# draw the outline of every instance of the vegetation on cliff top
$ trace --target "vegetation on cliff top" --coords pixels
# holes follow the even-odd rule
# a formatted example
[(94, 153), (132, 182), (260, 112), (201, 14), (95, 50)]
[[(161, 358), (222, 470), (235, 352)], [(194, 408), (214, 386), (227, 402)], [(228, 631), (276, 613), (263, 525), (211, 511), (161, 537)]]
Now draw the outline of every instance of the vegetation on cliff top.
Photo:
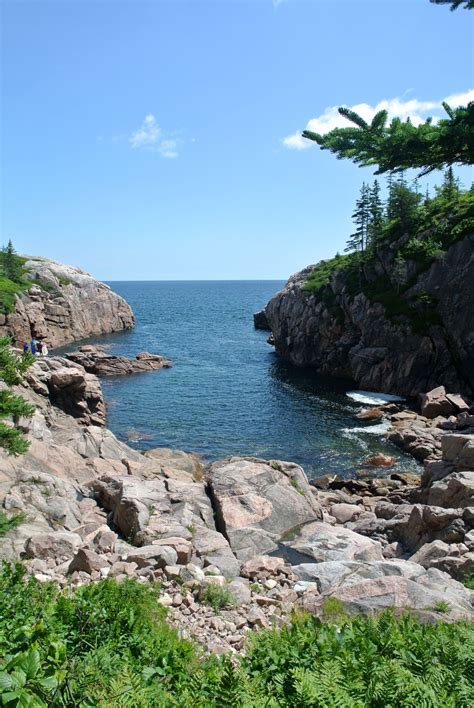
[[(347, 241), (348, 256), (337, 256), (318, 265), (310, 275), (304, 289), (325, 304), (338, 322), (342, 323), (344, 318), (339, 299), (330, 284), (336, 274), (342, 274), (344, 291), (352, 297), (363, 292), (371, 301), (382, 303), (389, 318), (404, 317), (413, 331), (424, 334), (439, 320), (435, 299), (427, 293), (410, 291), (423, 271), (453, 244), (474, 230), (474, 187), (463, 191), (453, 173), (452, 165), (456, 163), (471, 165), (474, 160), (474, 101), (466, 107), (453, 108), (443, 103), (448, 117), (435, 123), (430, 119), (416, 127), (408, 119), (404, 124), (397, 117), (387, 126), (388, 111), (379, 111), (369, 124), (357, 113), (343, 106), (338, 111), (356, 127), (337, 128), (324, 135), (304, 131), (303, 136), (336, 154), (339, 159), (347, 158), (363, 166), (378, 165), (377, 174), (388, 172), (388, 195), (385, 204), (381, 200), (379, 184), (376, 179), (372, 187), (364, 183), (353, 216), (355, 231)], [(416, 179), (412, 188), (405, 179), (405, 169), (421, 169), (422, 175), (447, 166), (443, 184), (436, 189), (433, 197), (421, 195)], [(452, 9), (463, 6), (467, 9), (474, 8), (474, 1), (431, 0), (439, 4), (450, 4)]]
[(21, 567), (5, 565), (0, 576), (0, 675), (0, 695), (5, 706), (139, 706), (252, 707), (341, 706), (354, 707), (417, 706), (471, 706), (474, 699), (474, 631), (468, 623), (425, 625), (408, 616), (396, 619), (389, 612), (373, 618), (348, 618), (332, 603), (324, 623), (305, 614), (295, 617), (291, 627), (266, 631), (250, 637), (246, 658), (204, 656), (192, 642), (180, 638), (165, 622), (166, 611), (157, 603), (158, 585), (149, 587), (128, 579), (121, 584), (109, 579), (85, 586), (73, 592), (26, 578)]
[[(58, 289), (52, 284), (31, 279), (31, 275), (26, 272), (24, 266), (27, 259), (17, 254), (10, 239), (7, 245), (1, 248), (0, 253), (0, 312), (8, 313), (14, 311), (16, 297), (28, 290), (34, 284), (46, 291), (57, 293)], [(57, 279), (62, 287), (69, 285), (71, 281), (67, 277), (60, 275), (56, 275)]]
[(19, 295), (30, 287), (32, 282), (24, 278), (23, 266), (26, 260), (22, 257), (18, 256), (10, 240), (6, 246), (2, 247), (0, 254), (0, 311), (9, 312), (14, 309), (15, 299), (15, 295)]
[(344, 279), (344, 292), (352, 297), (362, 292), (370, 301), (382, 303), (389, 318), (405, 317), (415, 332), (425, 333), (429, 327), (439, 321), (434, 298), (425, 293), (411, 290), (421, 273), (425, 271), (435, 259), (444, 253), (457, 241), (474, 231), (474, 187), (463, 191), (451, 168), (445, 171), (443, 184), (435, 189), (435, 196), (421, 195), (416, 181), (411, 187), (403, 175), (388, 178), (388, 199), (383, 203), (377, 179), (372, 186), (364, 183), (353, 216), (356, 229), (348, 240), (346, 249), (349, 253), (318, 264), (309, 277), (304, 287), (306, 291), (325, 304), (339, 322), (343, 322), (343, 314), (336, 296), (329, 283), (338, 272)]

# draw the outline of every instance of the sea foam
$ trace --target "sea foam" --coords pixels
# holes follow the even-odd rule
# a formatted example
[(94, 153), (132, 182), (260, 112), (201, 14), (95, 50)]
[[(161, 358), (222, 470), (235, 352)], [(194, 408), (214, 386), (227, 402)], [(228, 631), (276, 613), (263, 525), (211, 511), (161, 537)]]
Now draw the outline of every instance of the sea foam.
[(377, 393), (368, 391), (350, 391), (345, 394), (354, 401), (366, 405), (382, 405), (389, 402), (404, 401), (402, 397), (396, 395), (390, 394)]

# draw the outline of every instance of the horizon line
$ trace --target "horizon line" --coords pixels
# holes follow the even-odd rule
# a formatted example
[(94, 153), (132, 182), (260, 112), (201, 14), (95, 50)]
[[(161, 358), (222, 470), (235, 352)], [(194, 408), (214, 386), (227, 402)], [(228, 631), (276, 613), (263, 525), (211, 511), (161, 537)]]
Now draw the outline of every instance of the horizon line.
[(165, 282), (276, 282), (288, 280), (288, 276), (284, 278), (269, 278), (265, 279), (247, 278), (212, 279), (117, 279), (113, 280), (106, 278), (99, 278), (103, 282), (109, 283), (116, 282)]

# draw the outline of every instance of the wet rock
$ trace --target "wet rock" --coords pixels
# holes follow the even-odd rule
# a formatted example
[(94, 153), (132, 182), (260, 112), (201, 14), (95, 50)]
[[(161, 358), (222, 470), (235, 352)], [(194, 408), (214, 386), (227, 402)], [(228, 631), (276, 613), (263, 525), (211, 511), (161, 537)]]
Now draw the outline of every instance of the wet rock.
[(261, 310), (253, 314), (254, 327), (257, 329), (270, 331), (270, 327), (264, 310)]
[(382, 467), (391, 467), (396, 463), (397, 459), (396, 457), (382, 453), (378, 453), (372, 455), (364, 460), (363, 465), (367, 466)]
[(380, 420), (384, 417), (384, 412), (379, 408), (363, 408), (356, 414), (355, 418), (362, 420)]

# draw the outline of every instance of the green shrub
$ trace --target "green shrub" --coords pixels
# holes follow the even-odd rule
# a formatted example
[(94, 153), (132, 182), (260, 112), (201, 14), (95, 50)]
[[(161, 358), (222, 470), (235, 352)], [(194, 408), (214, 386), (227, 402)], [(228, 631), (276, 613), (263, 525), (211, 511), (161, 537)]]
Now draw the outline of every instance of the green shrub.
[(376, 617), (346, 618), (337, 602), (325, 602), (328, 624), (306, 614), (295, 614), (291, 625), (280, 630), (271, 629), (250, 637), (246, 658), (206, 657), (190, 642), (180, 638), (165, 622), (165, 610), (158, 604), (154, 587), (127, 580), (120, 584), (108, 579), (72, 591), (26, 578), (21, 567), (4, 564), (0, 577), (0, 699), (9, 708), (20, 706), (142, 707), (217, 708), (282, 708), (331, 707), (364, 708), (447, 707), (466, 708), (474, 703), (474, 651), (473, 626), (467, 623), (423, 625), (407, 615), (397, 620), (390, 612)]
[(343, 603), (338, 599), (333, 597), (329, 597), (324, 600), (322, 607), (322, 617), (324, 622), (335, 624), (340, 624), (345, 622), (348, 620), (348, 616), (344, 609)]
[(320, 294), (325, 287), (329, 284), (332, 277), (336, 271), (344, 268), (352, 261), (357, 258), (357, 254), (353, 254), (351, 255), (337, 255), (332, 259), (319, 263), (313, 270), (304, 286), (305, 291), (313, 295)]
[(312, 617), (295, 618), (291, 626), (278, 631), (270, 631), (251, 637), (248, 654), (242, 662), (248, 676), (257, 678), (273, 706), (319, 707), (376, 708), (418, 706), (437, 708), (442, 706), (465, 707), (472, 705), (474, 697), (474, 635), (472, 623), (423, 625), (407, 615), (397, 620), (391, 613), (387, 612), (377, 617), (356, 617), (341, 624), (325, 624)]
[(235, 605), (235, 598), (230, 590), (215, 583), (210, 583), (205, 590), (202, 599), (204, 603), (212, 607), (216, 613), (227, 607), (231, 607)]
[(290, 479), (290, 483), (295, 490), (301, 495), (304, 496), (304, 492), (303, 491), (299, 485), (296, 479), (292, 478)]
[(443, 600), (442, 600), (435, 602), (434, 609), (435, 611), (441, 613), (445, 613), (450, 611), (450, 607), (449, 603)]
[(15, 296), (19, 295), (30, 287), (31, 283), (29, 282), (15, 282), (5, 277), (0, 276), (0, 307), (3, 312), (7, 313), (13, 311), (15, 304)]
[(4, 512), (0, 509), (0, 538), (4, 536), (11, 530), (15, 528), (21, 524), (26, 518), (26, 514), (20, 513), (9, 516)]
[(417, 238), (410, 239), (406, 245), (402, 249), (402, 254), (404, 258), (417, 262), (426, 267), (434, 258), (440, 255), (444, 252), (441, 242), (432, 237), (428, 237), (423, 239)]

